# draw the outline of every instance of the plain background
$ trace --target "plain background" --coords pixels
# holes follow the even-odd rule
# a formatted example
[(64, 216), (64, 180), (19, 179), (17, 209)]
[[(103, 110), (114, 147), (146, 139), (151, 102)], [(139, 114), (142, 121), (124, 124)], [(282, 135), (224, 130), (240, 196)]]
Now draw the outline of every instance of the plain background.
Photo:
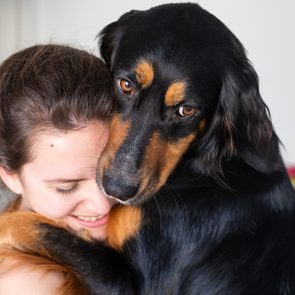
[[(226, 24), (242, 42), (247, 50), (249, 58), (252, 62), (260, 78), (260, 88), (262, 96), (270, 109), (275, 128), (284, 146), (282, 152), (285, 162), (289, 165), (295, 165), (295, 138), (294, 134), (295, 122), (295, 26), (295, 0), (283, 0), (279, 1), (271, 0), (201, 0), (192, 2), (198, 3), (216, 16)], [(132, 9), (146, 9), (156, 5), (171, 2), (188, 2), (186, 1), (151, 1), (129, 0), (122, 1), (106, 0), (0, 0), (0, 62), (17, 50), (39, 43), (53, 42), (70, 44), (93, 52), (98, 55), (96, 35), (106, 25), (115, 20), (122, 14)]]

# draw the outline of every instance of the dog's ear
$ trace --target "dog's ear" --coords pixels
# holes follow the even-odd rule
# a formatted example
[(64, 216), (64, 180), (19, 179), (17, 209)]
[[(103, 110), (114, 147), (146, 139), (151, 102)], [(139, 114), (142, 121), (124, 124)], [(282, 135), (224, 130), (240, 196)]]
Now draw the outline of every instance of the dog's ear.
[(100, 32), (98, 36), (99, 40), (100, 52), (101, 56), (109, 67), (112, 69), (115, 56), (116, 52), (121, 40), (123, 35), (126, 31), (128, 24), (129, 20), (138, 14), (139, 11), (133, 10), (122, 15), (117, 21), (112, 23), (108, 25)]
[(121, 39), (121, 37), (123, 34), (123, 29), (118, 22), (113, 22), (107, 26), (101, 31), (99, 35), (98, 34), (99, 40), (100, 52), (101, 56), (109, 67), (110, 67), (111, 70), (113, 66), (114, 55)]
[(259, 92), (258, 79), (256, 72), (247, 60), (244, 64), (225, 73), (223, 80), (218, 104), (212, 118), (211, 123), (202, 141), (200, 149), (206, 162), (201, 165), (208, 171), (214, 174), (222, 172), (223, 163), (234, 158), (239, 158), (255, 169), (263, 173), (269, 173), (277, 169), (281, 166), (281, 158), (279, 152), (279, 141), (274, 131), (270, 118), (269, 111), (262, 99)]

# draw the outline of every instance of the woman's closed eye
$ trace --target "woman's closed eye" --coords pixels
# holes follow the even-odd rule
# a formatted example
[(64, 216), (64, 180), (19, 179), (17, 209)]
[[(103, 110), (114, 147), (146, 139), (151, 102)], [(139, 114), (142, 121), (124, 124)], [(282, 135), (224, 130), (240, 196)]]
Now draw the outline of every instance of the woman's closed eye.
[(56, 187), (56, 191), (61, 194), (68, 194), (72, 193), (77, 189), (78, 185), (77, 181), (76, 183), (64, 184), (62, 184)]

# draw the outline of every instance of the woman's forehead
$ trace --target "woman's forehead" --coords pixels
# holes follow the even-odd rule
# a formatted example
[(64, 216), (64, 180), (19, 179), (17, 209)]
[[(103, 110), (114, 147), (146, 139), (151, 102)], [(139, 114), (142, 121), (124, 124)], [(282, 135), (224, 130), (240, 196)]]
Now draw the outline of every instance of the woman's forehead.
[(32, 140), (30, 151), (30, 156), (31, 160), (23, 166), (43, 173), (46, 169), (48, 173), (52, 171), (56, 174), (58, 170), (62, 174), (68, 170), (70, 171), (66, 174), (69, 174), (75, 170), (97, 167), (96, 166), (98, 159), (106, 144), (108, 137), (108, 127), (104, 124), (90, 123), (87, 126), (77, 130), (52, 132), (37, 132)]

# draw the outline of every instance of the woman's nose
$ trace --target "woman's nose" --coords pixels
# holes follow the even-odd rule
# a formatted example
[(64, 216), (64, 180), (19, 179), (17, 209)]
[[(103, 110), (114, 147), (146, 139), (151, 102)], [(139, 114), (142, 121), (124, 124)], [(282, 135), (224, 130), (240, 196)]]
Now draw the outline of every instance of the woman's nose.
[(87, 194), (85, 200), (90, 208), (88, 208), (100, 214), (107, 214), (110, 210), (112, 206), (113, 205), (111, 200), (96, 186), (94, 187), (92, 187), (90, 191)]

